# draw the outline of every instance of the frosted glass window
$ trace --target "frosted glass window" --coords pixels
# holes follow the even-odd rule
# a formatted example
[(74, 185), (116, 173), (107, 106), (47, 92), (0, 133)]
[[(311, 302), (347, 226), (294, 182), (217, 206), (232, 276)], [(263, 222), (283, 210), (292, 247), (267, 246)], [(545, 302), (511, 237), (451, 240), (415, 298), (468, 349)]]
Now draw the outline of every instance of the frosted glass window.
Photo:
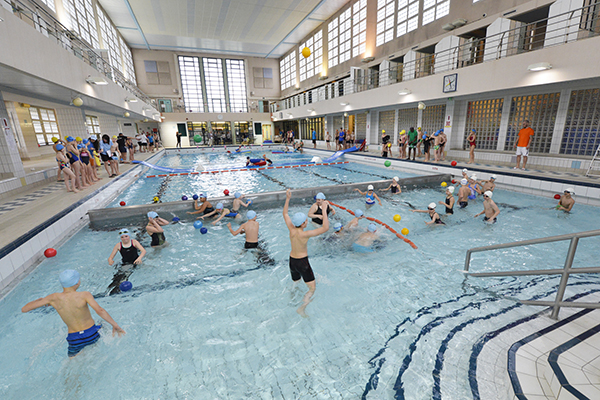
[(222, 60), (214, 58), (203, 58), (204, 76), (208, 107), (208, 112), (226, 112), (226, 108)]
[(36, 135), (36, 139), (39, 146), (52, 145), (52, 137), (56, 137), (60, 138), (60, 134), (54, 110), (49, 109), (30, 107), (29, 111), (33, 128)]
[(186, 112), (204, 112), (202, 85), (200, 70), (200, 62), (198, 57), (182, 56), (178, 56), (180, 73), (184, 102)]
[(244, 60), (236, 60), (226, 59), (226, 66), (228, 85), (229, 97), (231, 112), (248, 112), (247, 101), (246, 81), (245, 74), (245, 65)]
[(95, 134), (99, 137), (101, 133), (99, 122), (98, 118), (94, 116), (87, 116), (86, 114), (86, 124), (89, 136), (90, 135)]
[(280, 61), (280, 71), (281, 89), (283, 90), (295, 86), (296, 82), (296, 54), (294, 50), (290, 54)]
[(344, 62), (365, 52), (366, 48), (366, 18), (367, 10), (366, 6), (367, 0), (360, 0), (356, 2), (328, 24), (328, 42), (329, 46), (328, 57), (328, 66), (332, 67)]
[(72, 31), (79, 35), (79, 37), (94, 48), (99, 48), (98, 33), (98, 28), (96, 22), (94, 8), (91, 0), (63, 0), (63, 5), (67, 14), (67, 23)]
[(419, 0), (398, 0), (397, 27), (397, 37), (399, 37), (418, 28), (419, 6)]
[(378, 0), (377, 22), (376, 33), (376, 46), (379, 46), (392, 40), (394, 36), (394, 24), (395, 4), (395, 0)]
[[(115, 69), (121, 72), (123, 71), (120, 46), (118, 40), (118, 36), (115, 28), (110, 20), (99, 6), (97, 6), (97, 11), (100, 28), (102, 43), (103, 48), (109, 50), (109, 62)], [(114, 81), (117, 77), (112, 77)]]
[(52, 11), (56, 12), (55, 4), (54, 0), (40, 0), (49, 7)]
[(328, 24), (328, 66), (331, 68), (339, 63), (339, 46), (339, 33), (338, 18), (336, 18)]
[(135, 71), (133, 65), (132, 55), (131, 51), (124, 41), (120, 36), (119, 41), (121, 47), (121, 51), (123, 62), (123, 72), (127, 80), (131, 81), (133, 84), (137, 84), (135, 75)]
[[(298, 50), (299, 54), (299, 67), (300, 81), (303, 81), (317, 74), (321, 73), (323, 60), (323, 46), (322, 31), (319, 31), (304, 43), (300, 45)], [(302, 50), (306, 47), (309, 48), (311, 52), (310, 56), (305, 58), (302, 54)]]
[(424, 0), (423, 5), (423, 20), (422, 24), (425, 25), (445, 16), (449, 14), (450, 0)]
[[(353, 26), (352, 29), (352, 57), (356, 57), (362, 54), (366, 51), (366, 20), (367, 8), (366, 10), (367, 0), (360, 0), (355, 3), (352, 8), (353, 12), (352, 21)], [(392, 3), (391, 21), (391, 25), (393, 25), (393, 5)]]

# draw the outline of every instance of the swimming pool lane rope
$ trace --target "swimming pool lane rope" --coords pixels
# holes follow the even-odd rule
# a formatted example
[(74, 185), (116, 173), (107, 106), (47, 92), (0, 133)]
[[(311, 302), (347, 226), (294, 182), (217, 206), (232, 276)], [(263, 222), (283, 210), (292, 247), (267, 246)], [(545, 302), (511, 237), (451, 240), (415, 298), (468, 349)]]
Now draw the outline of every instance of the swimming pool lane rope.
[[(392, 228), (388, 225), (384, 223), (377, 219), (370, 217), (364, 217), (368, 220), (376, 223), (381, 225), (386, 228), (391, 232), (408, 244), (414, 249), (418, 249), (418, 248), (414, 243), (397, 232)], [(329, 201), (330, 204), (341, 209), (346, 211), (355, 217), (355, 213), (353, 211)]]

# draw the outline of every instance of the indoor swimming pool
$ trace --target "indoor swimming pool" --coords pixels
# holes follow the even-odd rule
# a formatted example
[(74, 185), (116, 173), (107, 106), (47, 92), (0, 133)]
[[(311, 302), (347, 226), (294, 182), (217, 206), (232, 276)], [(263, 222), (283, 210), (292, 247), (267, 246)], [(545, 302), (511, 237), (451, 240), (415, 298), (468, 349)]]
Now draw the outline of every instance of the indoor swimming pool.
[[(467, 278), (461, 273), (467, 248), (593, 229), (597, 227), (600, 209), (578, 204), (571, 215), (554, 210), (555, 200), (498, 190), (493, 196), (501, 211), (496, 225), (488, 225), (473, 216), (482, 210), (482, 200), (472, 201), (467, 208), (447, 217), (437, 206), (446, 226), (426, 226), (427, 215), (410, 212), (445, 198), (442, 187), (405, 190), (400, 196), (381, 195), (383, 205), (365, 209), (364, 197), (357, 194), (331, 197), (334, 203), (353, 210), (359, 208), (398, 231), (406, 227), (416, 250), (380, 226), (376, 252), (354, 253), (351, 246), (357, 235), (366, 230), (368, 221), (362, 219), (359, 229), (334, 238), (333, 230), (309, 242), (308, 254), (317, 280), (316, 295), (307, 308), (307, 319), (296, 314), (307, 286), (291, 282), (288, 264), (290, 246), (281, 208), (257, 209), (262, 250), (243, 250), (243, 237), (233, 237), (225, 224), (214, 226), (205, 221), (208, 233), (203, 235), (189, 223), (176, 223), (164, 227), (168, 245), (160, 249), (149, 247), (149, 236), (138, 226), (129, 227), (148, 251), (143, 263), (131, 273), (132, 291), (107, 297), (106, 289), (117, 269), (106, 262), (112, 248), (120, 239), (116, 231), (95, 231), (85, 227), (58, 249), (58, 256), (46, 260), (0, 302), (0, 349), (6, 362), (0, 363), (0, 398), (97, 398), (298, 399), (467, 399), (474, 398), (471, 359), (474, 344), (485, 334), (541, 309), (519, 305), (516, 299), (542, 298), (555, 292), (558, 277), (485, 279)], [(27, 302), (59, 290), (58, 274), (68, 267), (81, 271), (81, 290), (89, 290), (128, 334), (120, 338), (110, 336), (110, 326), (105, 323), (100, 341), (68, 360), (65, 325), (53, 309), (39, 309), (23, 315), (19, 310)], [(475, 254), (471, 271), (561, 267), (569, 243), (562, 242)], [(597, 258), (598, 238), (582, 239), (573, 267), (591, 266)], [(569, 284), (580, 292), (597, 287), (597, 276), (573, 276)], [(292, 198), (290, 213), (307, 212), (313, 200)], [(352, 215), (338, 208), (330, 221), (347, 224)], [(401, 222), (393, 222), (393, 214), (401, 215)], [(486, 372), (480, 363), (477, 376)]]

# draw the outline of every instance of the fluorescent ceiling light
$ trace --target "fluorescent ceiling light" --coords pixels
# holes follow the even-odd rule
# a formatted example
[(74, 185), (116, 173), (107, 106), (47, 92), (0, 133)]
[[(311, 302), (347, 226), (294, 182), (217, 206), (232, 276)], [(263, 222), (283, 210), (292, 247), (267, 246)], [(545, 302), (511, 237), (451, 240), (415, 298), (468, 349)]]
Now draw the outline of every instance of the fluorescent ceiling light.
[(310, 108), (306, 110), (309, 112), (313, 112), (315, 110), (311, 108)]
[(457, 28), (463, 26), (467, 23), (467, 20), (460, 18), (462, 19), (458, 19), (452, 22), (452, 25)]
[(412, 91), (408, 89), (403, 89), (398, 92), (398, 95), (402, 96), (404, 95), (408, 95), (412, 93)]
[(363, 64), (364, 63), (368, 63), (376, 59), (374, 58), (376, 57), (372, 57), (373, 56), (369, 57), (366, 57), (362, 59)]
[(546, 70), (548, 70), (552, 68), (552, 66), (550, 63), (546, 62), (542, 62), (538, 63), (532, 64), (527, 67), (528, 70), (534, 72)]
[(138, 99), (135, 97), (126, 97), (125, 100), (126, 102), (135, 103), (133, 102), (138, 102)]
[(95, 85), (108, 85), (108, 81), (103, 77), (95, 77), (89, 76), (85, 79), (88, 84)]
[(350, 104), (347, 102), (341, 102), (340, 105), (344, 106), (348, 106)]

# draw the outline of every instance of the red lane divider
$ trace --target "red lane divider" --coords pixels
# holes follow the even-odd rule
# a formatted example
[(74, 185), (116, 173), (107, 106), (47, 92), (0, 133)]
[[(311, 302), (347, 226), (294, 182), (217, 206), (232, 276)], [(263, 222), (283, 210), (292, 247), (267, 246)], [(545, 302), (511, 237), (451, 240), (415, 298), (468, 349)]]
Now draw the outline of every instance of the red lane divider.
[[(399, 238), (401, 239), (408, 244), (414, 249), (418, 249), (418, 247), (411, 241), (400, 234), (398, 233), (388, 225), (374, 218), (370, 217), (364, 217), (368, 220), (379, 224), (385, 227), (393, 233)], [(352, 215), (356, 215), (352, 211), (336, 204), (330, 201), (329, 202), (330, 204), (341, 209), (344, 209)]]
[(222, 170), (212, 171), (207, 171), (187, 173), (171, 174), (149, 175), (145, 178), (150, 178), (172, 176), (183, 176), (203, 174), (212, 174), (230, 172), (251, 171), (255, 170), (274, 169), (290, 168), (305, 167), (309, 167), (321, 165), (331, 165), (346, 164), (350, 162), (346, 161), (344, 162), (320, 163), (310, 164), (306, 164), (287, 166), (274, 166), (257, 168), (239, 169)]

